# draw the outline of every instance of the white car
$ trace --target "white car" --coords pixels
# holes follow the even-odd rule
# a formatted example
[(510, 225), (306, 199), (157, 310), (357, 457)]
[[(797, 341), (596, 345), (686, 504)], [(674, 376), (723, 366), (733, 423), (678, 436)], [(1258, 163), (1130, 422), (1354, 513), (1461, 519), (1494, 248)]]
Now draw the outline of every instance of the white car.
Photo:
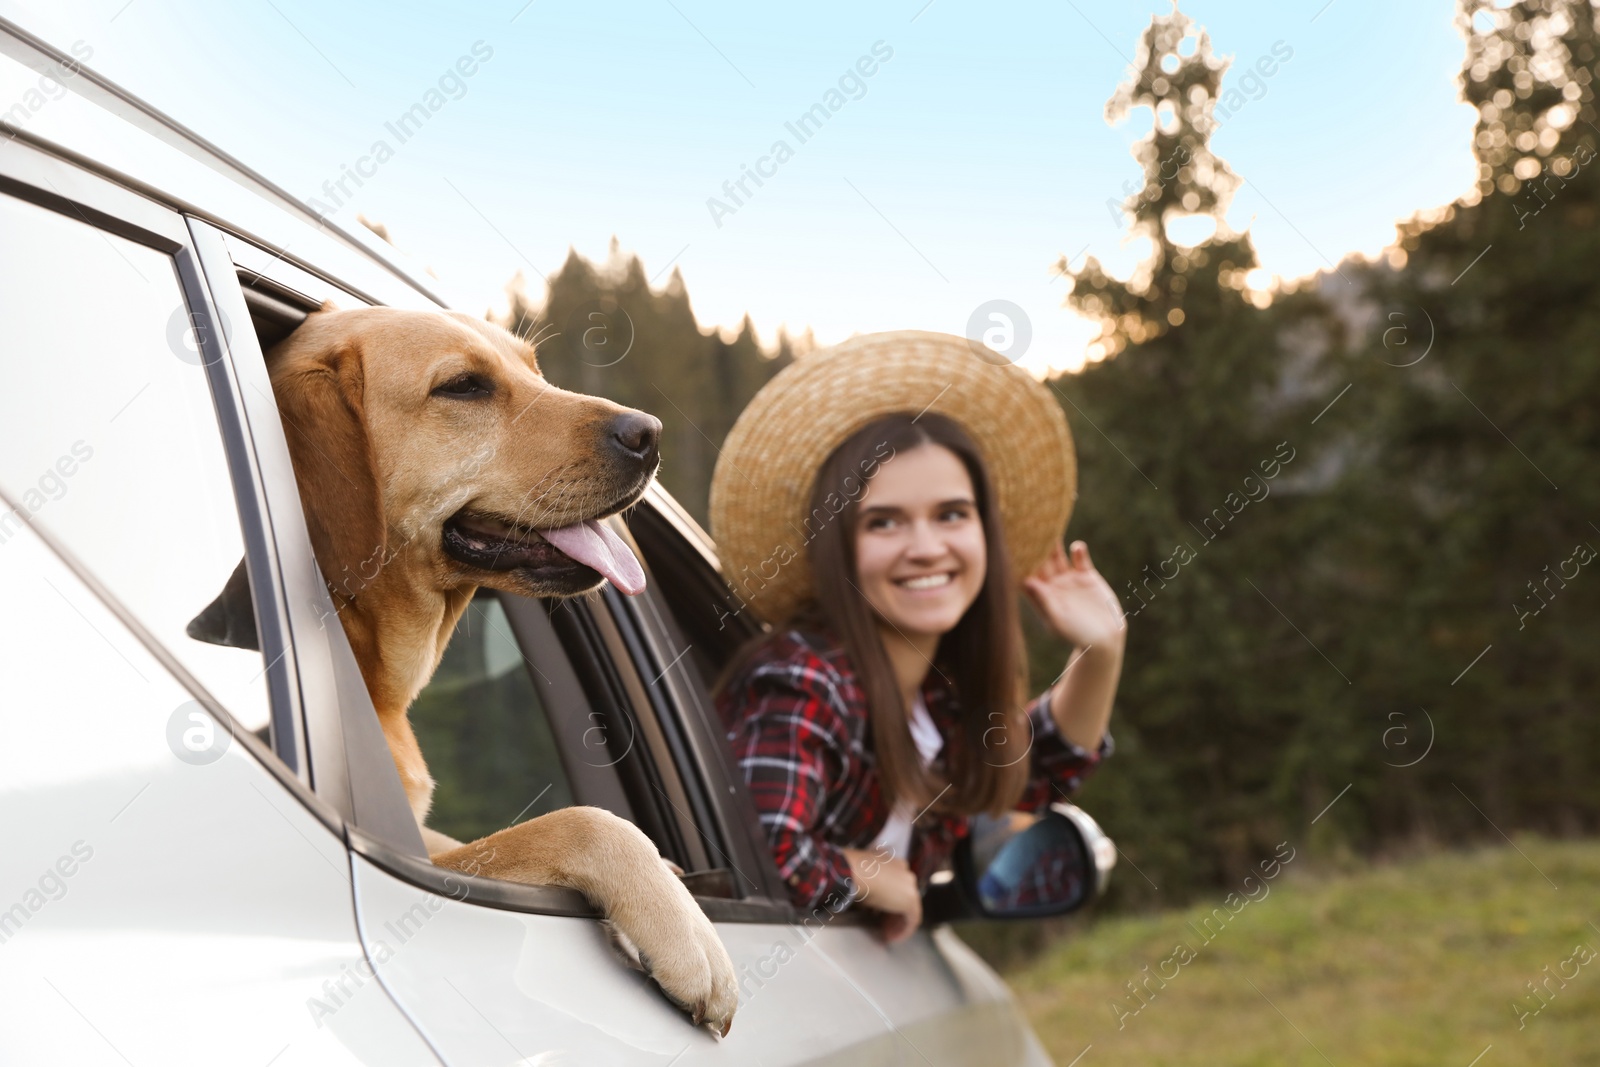
[[(634, 822), (672, 859), (725, 942), (740, 976), (740, 1010), (726, 1040), (693, 1025), (644, 977), (619, 963), (591, 907), (575, 892), (460, 875), (431, 866), (312, 550), (262, 352), (324, 301), (437, 309), (444, 304), (374, 240), (341, 231), (239, 163), (19, 28), (0, 21), (0, 100), (22, 102), (0, 117), (0, 726), (0, 1005), (0, 1063), (25, 1065), (574, 1064), (1048, 1064), (1005, 984), (940, 920), (1004, 913), (976, 856), (1070, 851), (1077, 875), (1070, 888), (1022, 912), (1058, 914), (1101, 891), (1114, 851), (1086, 815), (1065, 805), (1021, 832), (966, 851), (928, 896), (929, 927), (889, 948), (862, 914), (802, 918), (790, 905), (707, 696), (706, 681), (746, 634), (706, 537), (659, 487), (615, 529), (636, 544), (651, 583), (646, 595), (546, 602), (480, 592), (412, 716), (438, 785), (435, 824), (466, 840), (566, 804), (598, 805)], [(220, 593), (244, 614), (206, 613)]]

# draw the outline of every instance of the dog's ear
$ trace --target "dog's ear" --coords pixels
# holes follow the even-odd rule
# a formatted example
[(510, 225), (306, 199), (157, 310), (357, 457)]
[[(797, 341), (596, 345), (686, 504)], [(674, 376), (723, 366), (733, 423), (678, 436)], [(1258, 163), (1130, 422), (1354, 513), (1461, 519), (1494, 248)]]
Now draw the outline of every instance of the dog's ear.
[(272, 369), (272, 382), (285, 431), (317, 562), (336, 597), (352, 598), (368, 585), (387, 561), (386, 530), (376, 468), (364, 412), (364, 365), (359, 344), (343, 339), (323, 352), (295, 353)]
[(260, 646), (245, 560), (242, 558), (218, 596), (187, 625), (186, 632), (189, 637), (210, 644), (260, 651)]

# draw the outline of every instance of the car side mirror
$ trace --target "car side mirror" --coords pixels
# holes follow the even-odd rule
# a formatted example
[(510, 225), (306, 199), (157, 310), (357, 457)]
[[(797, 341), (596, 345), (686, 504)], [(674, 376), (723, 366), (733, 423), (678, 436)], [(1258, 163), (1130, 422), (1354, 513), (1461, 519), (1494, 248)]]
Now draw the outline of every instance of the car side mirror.
[(1114, 844), (1090, 815), (1075, 805), (1059, 801), (1038, 817), (1015, 811), (998, 819), (974, 818), (972, 832), (956, 845), (953, 869), (934, 876), (923, 898), (925, 925), (966, 919), (1034, 919), (1071, 913), (1104, 893), (1118, 854)]

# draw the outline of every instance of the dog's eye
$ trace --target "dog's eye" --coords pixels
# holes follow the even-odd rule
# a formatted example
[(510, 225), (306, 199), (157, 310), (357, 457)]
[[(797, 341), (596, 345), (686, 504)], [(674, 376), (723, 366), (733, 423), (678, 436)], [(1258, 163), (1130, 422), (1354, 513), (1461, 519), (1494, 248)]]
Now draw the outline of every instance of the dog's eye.
[(432, 391), (432, 395), (449, 397), (459, 399), (470, 399), (491, 396), (494, 390), (492, 382), (481, 375), (470, 373), (464, 373), (446, 381), (438, 386)]

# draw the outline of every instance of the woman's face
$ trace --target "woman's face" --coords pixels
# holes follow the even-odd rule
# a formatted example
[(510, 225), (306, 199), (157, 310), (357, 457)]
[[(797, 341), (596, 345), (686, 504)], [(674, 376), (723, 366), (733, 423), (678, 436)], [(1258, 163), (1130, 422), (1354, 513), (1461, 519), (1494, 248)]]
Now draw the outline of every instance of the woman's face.
[(971, 478), (958, 455), (941, 445), (927, 443), (898, 453), (880, 467), (861, 498), (856, 519), (855, 539), (858, 587), (879, 617), (904, 635), (943, 635), (954, 627), (981, 591), (986, 576), (986, 543)]

